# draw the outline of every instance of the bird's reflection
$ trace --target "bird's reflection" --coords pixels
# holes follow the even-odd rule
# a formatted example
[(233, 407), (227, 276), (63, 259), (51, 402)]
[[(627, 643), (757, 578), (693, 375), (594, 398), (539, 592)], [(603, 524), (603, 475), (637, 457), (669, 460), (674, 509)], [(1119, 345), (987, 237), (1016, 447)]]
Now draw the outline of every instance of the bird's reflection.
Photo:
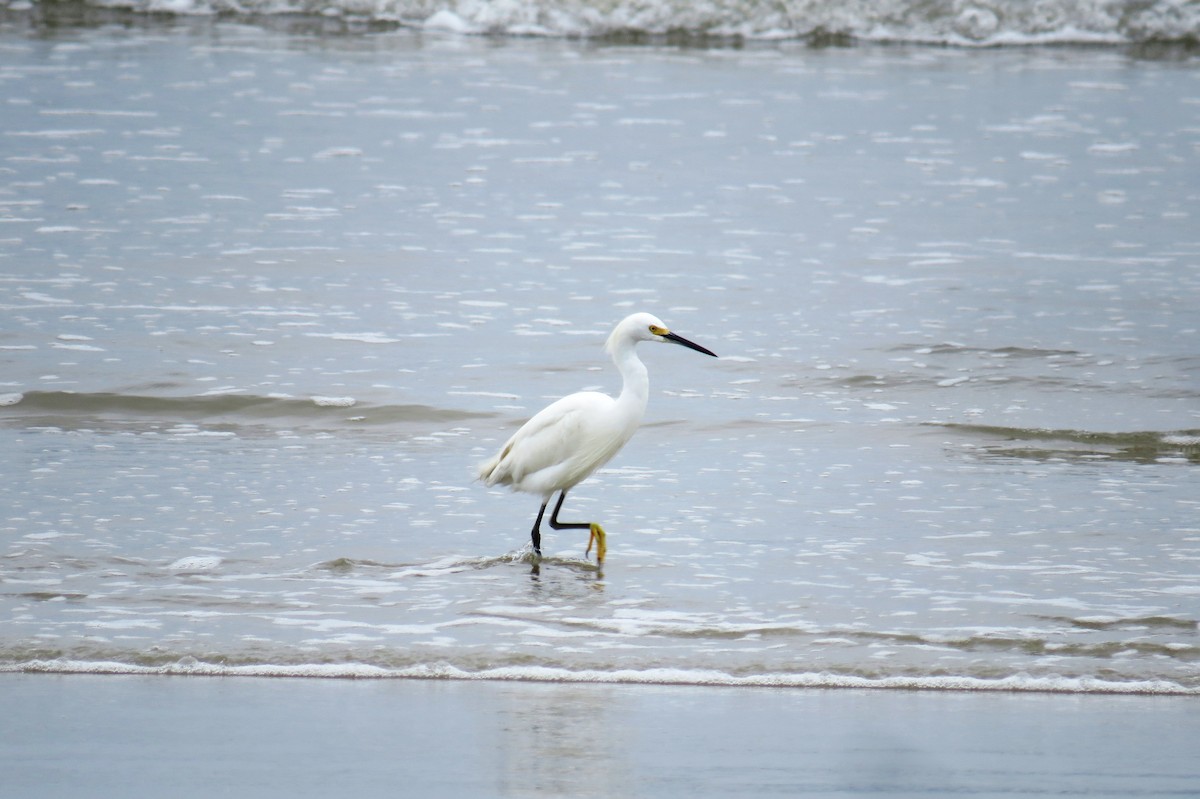
[(618, 745), (624, 734), (609, 707), (614, 699), (612, 686), (590, 685), (523, 684), (506, 687), (500, 713), (504, 734), (502, 746), (500, 789), (501, 795), (519, 797), (568, 796), (577, 797), (633, 795), (626, 770), (621, 768)]
[(546, 558), (531, 555), (529, 559), (531, 584), (538, 589), (556, 581), (556, 576), (562, 575), (566, 578), (576, 578), (569, 581), (574, 585), (588, 585), (597, 590), (604, 590), (604, 571), (602, 565), (568, 559)]

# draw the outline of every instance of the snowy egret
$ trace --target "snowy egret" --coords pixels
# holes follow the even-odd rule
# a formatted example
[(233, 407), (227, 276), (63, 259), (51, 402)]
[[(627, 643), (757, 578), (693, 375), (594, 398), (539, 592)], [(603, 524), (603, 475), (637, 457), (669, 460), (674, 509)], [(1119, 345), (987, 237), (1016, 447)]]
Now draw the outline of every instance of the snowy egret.
[(624, 380), (618, 398), (587, 390), (563, 397), (536, 414), (511, 437), (495, 456), (479, 465), (478, 476), (487, 486), (508, 485), (514, 490), (543, 496), (531, 534), (535, 558), (541, 555), (540, 526), (547, 506), (555, 491), (560, 494), (549, 521), (553, 529), (590, 529), (587, 554), (596, 542), (598, 563), (602, 563), (606, 553), (606, 533), (596, 522), (560, 522), (557, 518), (567, 492), (605, 464), (626, 444), (640, 424), (647, 403), (649, 387), (647, 369), (634, 351), (638, 341), (673, 342), (713, 357), (715, 353), (671, 332), (659, 318), (647, 313), (634, 313), (618, 323), (604, 345)]

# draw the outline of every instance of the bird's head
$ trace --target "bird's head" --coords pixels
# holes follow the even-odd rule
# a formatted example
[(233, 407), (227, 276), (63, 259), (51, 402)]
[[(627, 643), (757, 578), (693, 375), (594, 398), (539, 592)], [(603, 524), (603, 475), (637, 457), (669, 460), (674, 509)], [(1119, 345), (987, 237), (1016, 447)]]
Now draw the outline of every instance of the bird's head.
[(670, 331), (668, 327), (656, 316), (644, 312), (630, 315), (616, 325), (606, 344), (606, 350), (612, 354), (619, 346), (635, 344), (640, 341), (657, 341), (678, 344), (713, 357), (717, 357), (715, 353)]

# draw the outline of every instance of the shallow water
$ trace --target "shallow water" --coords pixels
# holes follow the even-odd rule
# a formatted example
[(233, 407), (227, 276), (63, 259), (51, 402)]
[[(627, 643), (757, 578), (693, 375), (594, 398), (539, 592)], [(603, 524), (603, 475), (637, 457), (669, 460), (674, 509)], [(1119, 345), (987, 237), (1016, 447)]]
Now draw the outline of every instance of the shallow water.
[[(1140, 60), (1106, 49), (763, 48), (698, 50), (389, 33), (345, 36), (290, 34), (219, 21), (31, 30), (2, 27), (5, 133), (0, 139), (0, 432), (1, 660), (11, 670), (454, 676), (557, 680), (1200, 692), (1200, 526), (1196, 522), (1200, 426), (1200, 243), (1195, 224), (1200, 87), (1195, 60)], [(722, 358), (643, 345), (653, 390), (645, 425), (622, 455), (570, 495), (570, 517), (601, 520), (610, 532), (609, 560), (597, 570), (574, 532), (546, 534), (547, 561), (534, 570), (526, 547), (537, 500), (473, 485), (471, 468), (547, 400), (581, 388), (617, 388), (600, 346), (612, 324), (631, 310), (650, 310)]]

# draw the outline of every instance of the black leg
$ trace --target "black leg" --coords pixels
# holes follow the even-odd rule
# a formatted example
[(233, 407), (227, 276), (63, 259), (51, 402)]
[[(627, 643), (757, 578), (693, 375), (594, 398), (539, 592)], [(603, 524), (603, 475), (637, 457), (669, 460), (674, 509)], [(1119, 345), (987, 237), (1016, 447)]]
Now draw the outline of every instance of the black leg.
[(566, 495), (566, 490), (560, 492), (559, 498), (556, 504), (550, 520), (550, 526), (554, 529), (591, 529), (591, 523), (587, 522), (559, 522), (557, 517)]
[[(550, 525), (553, 529), (586, 529), (590, 531), (588, 546), (585, 554), (590, 552), (593, 541), (597, 543), (597, 562), (602, 564), (606, 551), (606, 533), (599, 524), (587, 522), (559, 522), (558, 515), (566, 496), (566, 491), (562, 490), (560, 494), (549, 521)], [(545, 509), (544, 504), (538, 518), (539, 522)], [(537, 529), (535, 525), (535, 536)]]
[(548, 500), (542, 503), (533, 527), (531, 533), (531, 540), (535, 555), (541, 557), (541, 543), (540, 526), (548, 501)]

